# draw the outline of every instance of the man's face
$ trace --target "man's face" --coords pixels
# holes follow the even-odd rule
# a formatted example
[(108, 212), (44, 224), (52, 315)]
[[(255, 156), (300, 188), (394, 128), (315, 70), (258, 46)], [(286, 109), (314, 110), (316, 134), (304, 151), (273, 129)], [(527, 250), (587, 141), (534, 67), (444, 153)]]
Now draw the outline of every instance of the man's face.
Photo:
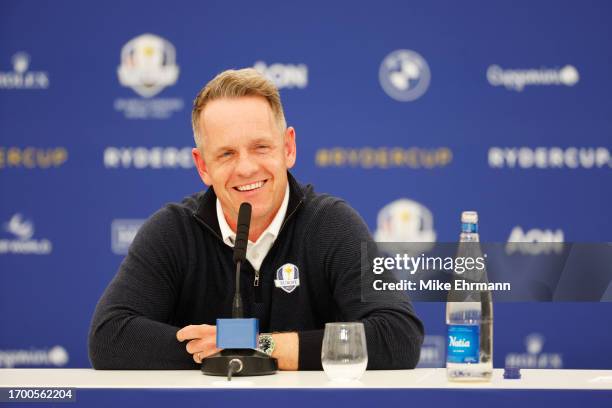
[(193, 150), (194, 159), (200, 175), (205, 184), (213, 187), (230, 225), (236, 222), (238, 211), (242, 202), (249, 202), (252, 206), (252, 222), (267, 227), (280, 207), (286, 190), (287, 180), (287, 169), (293, 167), (296, 157), (295, 132), (293, 128), (288, 128), (283, 135), (266, 99), (257, 95), (237, 98), (224, 98), (209, 102), (200, 114), (200, 129), (202, 152), (197, 149)]

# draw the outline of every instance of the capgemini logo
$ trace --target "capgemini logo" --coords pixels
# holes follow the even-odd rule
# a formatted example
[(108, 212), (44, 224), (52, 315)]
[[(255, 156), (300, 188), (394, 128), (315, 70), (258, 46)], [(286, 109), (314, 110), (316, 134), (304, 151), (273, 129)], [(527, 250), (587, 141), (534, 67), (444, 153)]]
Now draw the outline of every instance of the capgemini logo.
[(414, 51), (404, 49), (400, 49), (392, 52), (385, 57), (380, 66), (379, 71), (379, 81), (384, 91), (392, 98), (400, 102), (414, 101), (423, 95), (428, 89), (431, 77), (431, 73), (428, 64), (422, 56)]
[(66, 365), (69, 360), (69, 355), (66, 349), (59, 345), (57, 345), (49, 349), (29, 350), (0, 350), (0, 367), (11, 368), (18, 366), (50, 366), (61, 367)]
[(497, 65), (490, 65), (487, 70), (487, 79), (491, 86), (503, 86), (507, 89), (519, 92), (523, 91), (526, 86), (545, 86), (564, 85), (569, 87), (573, 86), (579, 82), (580, 76), (578, 70), (573, 65), (567, 65), (561, 68), (520, 69), (505, 69)]

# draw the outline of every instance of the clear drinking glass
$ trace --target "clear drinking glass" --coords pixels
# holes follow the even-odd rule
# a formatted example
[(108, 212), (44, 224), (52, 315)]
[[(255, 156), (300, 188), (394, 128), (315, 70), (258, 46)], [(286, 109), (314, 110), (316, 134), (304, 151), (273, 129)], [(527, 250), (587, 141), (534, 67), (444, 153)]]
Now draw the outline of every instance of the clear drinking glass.
[(347, 323), (326, 323), (322, 347), (322, 364), (325, 372), (331, 380), (347, 381), (358, 380), (365, 372), (368, 360), (365, 332), (363, 323), (355, 322)]

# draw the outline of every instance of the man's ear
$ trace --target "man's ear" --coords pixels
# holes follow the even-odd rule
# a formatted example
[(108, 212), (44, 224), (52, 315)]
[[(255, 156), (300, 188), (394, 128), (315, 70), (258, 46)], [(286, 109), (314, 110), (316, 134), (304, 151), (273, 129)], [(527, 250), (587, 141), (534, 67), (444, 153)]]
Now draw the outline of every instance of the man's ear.
[(192, 149), (192, 156), (199, 175), (202, 180), (206, 185), (211, 186), (212, 182), (210, 175), (208, 172), (207, 168), (202, 152), (197, 147)]
[(296, 160), (296, 135), (294, 127), (288, 127), (285, 132), (284, 137), (284, 150), (286, 166), (288, 169), (294, 167)]

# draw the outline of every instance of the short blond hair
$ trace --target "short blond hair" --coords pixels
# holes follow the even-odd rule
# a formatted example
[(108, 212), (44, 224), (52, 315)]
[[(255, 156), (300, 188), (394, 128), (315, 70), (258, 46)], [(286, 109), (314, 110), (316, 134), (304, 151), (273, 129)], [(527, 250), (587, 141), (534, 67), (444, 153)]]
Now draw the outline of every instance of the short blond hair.
[(260, 96), (265, 98), (268, 102), (274, 115), (279, 128), (283, 132), (286, 128), (286, 123), (279, 93), (277, 87), (262, 74), (252, 68), (247, 68), (238, 70), (227, 70), (222, 72), (204, 86), (200, 91), (193, 102), (192, 117), (192, 126), (196, 145), (199, 149), (202, 144), (201, 136), (199, 131), (200, 123), (200, 114), (208, 102), (218, 99), (225, 98), (233, 98), (245, 96)]

